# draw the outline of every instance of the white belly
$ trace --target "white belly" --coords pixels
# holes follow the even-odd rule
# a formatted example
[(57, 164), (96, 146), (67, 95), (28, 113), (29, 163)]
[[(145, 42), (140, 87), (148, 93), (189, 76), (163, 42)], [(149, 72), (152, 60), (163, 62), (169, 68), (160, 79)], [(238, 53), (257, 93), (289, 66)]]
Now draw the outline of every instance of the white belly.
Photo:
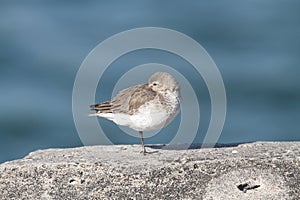
[(113, 118), (113, 120), (116, 124), (124, 126), (127, 126), (137, 131), (146, 131), (160, 129), (164, 127), (169, 117), (169, 114), (163, 109), (159, 106), (153, 106), (149, 105), (151, 106), (142, 106), (139, 110), (139, 111), (132, 115), (124, 114), (115, 114)]
[(135, 123), (132, 123), (129, 127), (135, 130), (140, 131), (144, 131), (155, 130), (160, 129), (166, 126), (166, 122), (169, 116), (164, 110), (152, 109), (148, 109), (145, 111), (141, 110), (141, 112), (138, 112), (134, 115), (130, 116), (131, 120)]
[(117, 124), (123, 126), (127, 126), (137, 131), (148, 131), (155, 130), (163, 128), (169, 124), (174, 118), (178, 113), (179, 109), (175, 108), (173, 112), (167, 112), (167, 110), (162, 105), (156, 104), (147, 104), (149, 105), (142, 106), (139, 110), (139, 111), (132, 115), (124, 114), (115, 114), (114, 117), (113, 121)]
[(157, 98), (147, 103), (139, 108), (137, 112), (132, 115), (121, 113), (117, 114), (115, 113), (112, 119), (116, 124), (129, 127), (137, 131), (146, 131), (155, 130), (163, 128), (169, 124), (179, 112), (180, 106), (179, 102), (175, 96), (170, 95), (168, 99), (169, 105), (161, 104)]

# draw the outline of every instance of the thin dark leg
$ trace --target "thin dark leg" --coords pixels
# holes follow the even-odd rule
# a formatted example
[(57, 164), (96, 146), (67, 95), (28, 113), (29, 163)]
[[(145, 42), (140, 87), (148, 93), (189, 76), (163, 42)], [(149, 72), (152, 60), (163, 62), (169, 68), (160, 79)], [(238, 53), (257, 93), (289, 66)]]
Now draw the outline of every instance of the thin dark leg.
[(147, 153), (145, 148), (144, 143), (143, 132), (141, 131), (139, 131), (140, 139), (141, 139), (142, 151), (141, 153), (145, 153), (143, 154)]

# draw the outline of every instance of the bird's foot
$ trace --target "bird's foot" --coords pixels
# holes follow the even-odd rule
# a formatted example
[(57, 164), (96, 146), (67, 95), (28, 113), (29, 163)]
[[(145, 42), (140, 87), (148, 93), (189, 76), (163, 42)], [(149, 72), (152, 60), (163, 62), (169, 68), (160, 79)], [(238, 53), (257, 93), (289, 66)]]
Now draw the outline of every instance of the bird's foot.
[(142, 151), (139, 152), (142, 153), (144, 155), (145, 155), (149, 152), (145, 150), (147, 149), (143, 148)]
[(146, 151), (145, 147), (140, 153), (142, 153), (144, 155), (156, 153), (160, 152), (158, 151), (149, 151), (151, 152), (147, 151)]

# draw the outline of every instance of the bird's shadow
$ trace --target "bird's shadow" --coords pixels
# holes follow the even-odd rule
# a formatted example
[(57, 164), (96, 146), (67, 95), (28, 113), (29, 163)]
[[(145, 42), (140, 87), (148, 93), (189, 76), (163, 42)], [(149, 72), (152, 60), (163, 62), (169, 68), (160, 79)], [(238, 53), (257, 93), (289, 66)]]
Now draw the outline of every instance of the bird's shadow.
[[(160, 151), (154, 150), (156, 151), (152, 151), (140, 152), (143, 153), (144, 155), (148, 155), (158, 153)], [(146, 145), (145, 147), (147, 147)], [(151, 148), (151, 147), (150, 146), (150, 148)]]
[[(169, 150), (180, 150), (193, 149), (210, 148), (221, 148), (232, 147), (236, 147), (239, 145), (247, 143), (254, 143), (252, 142), (242, 142), (240, 143), (232, 143), (226, 144), (218, 143), (214, 145), (206, 144), (203, 145), (202, 143), (184, 144), (155, 144), (152, 145), (150, 144), (144, 146), (150, 148), (154, 149)], [(153, 152), (155, 152), (154, 150)]]

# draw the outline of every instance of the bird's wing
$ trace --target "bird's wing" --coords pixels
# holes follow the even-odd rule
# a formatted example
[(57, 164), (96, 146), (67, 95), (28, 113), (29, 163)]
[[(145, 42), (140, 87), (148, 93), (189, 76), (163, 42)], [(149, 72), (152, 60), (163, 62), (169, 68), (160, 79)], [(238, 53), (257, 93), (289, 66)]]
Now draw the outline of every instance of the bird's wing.
[(138, 108), (146, 102), (151, 100), (154, 99), (157, 94), (147, 85), (149, 84), (141, 84), (143, 85), (139, 85), (129, 88), (125, 89), (118, 93), (116, 97), (115, 96), (113, 100), (90, 106), (91, 110), (96, 110), (97, 112), (108, 113), (121, 113), (134, 114)]
[(136, 87), (129, 99), (129, 114), (132, 114), (136, 112), (138, 108), (147, 102), (152, 100), (156, 97), (157, 93), (151, 89), (148, 85), (149, 84), (144, 84), (137, 87)]

